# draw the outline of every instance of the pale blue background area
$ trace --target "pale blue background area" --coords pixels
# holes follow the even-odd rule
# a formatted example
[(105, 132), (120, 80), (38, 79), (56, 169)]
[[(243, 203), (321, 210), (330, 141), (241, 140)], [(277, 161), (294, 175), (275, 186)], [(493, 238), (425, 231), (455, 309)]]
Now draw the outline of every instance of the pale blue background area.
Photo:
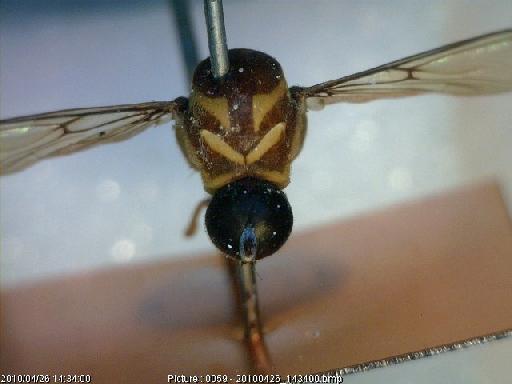
[[(72, 156), (44, 161), (21, 173), (0, 179), (1, 239), (0, 279), (5, 286), (50, 276), (126, 262), (139, 262), (213, 250), (203, 230), (192, 240), (184, 240), (181, 234), (197, 201), (205, 197), (200, 179), (185, 163), (175, 143), (171, 125), (163, 125), (120, 144), (103, 146)], [(309, 114), (310, 128), (303, 153), (293, 164), (292, 182), (286, 191), (294, 210), (296, 232), (322, 222), (327, 222), (487, 178), (498, 178), (512, 207), (512, 138), (511, 95), (467, 99), (431, 96), (358, 105), (337, 105)], [(113, 2), (89, 1), (1, 1), (0, 6), (0, 112), (1, 118), (65, 108), (173, 99), (188, 92), (173, 19), (166, 1)], [(512, 26), (512, 1), (232, 1), (224, 0), (229, 46), (255, 48), (275, 56), (282, 65), (290, 85), (309, 85), (364, 69), (450, 42)], [(413, 377), (415, 382), (506, 383), (501, 372), (512, 359), (512, 342), (506, 341), (352, 377), (347, 382), (409, 382), (402, 377)], [(202, 58), (208, 56), (201, 1), (193, 1), (192, 14)], [(460, 374), (459, 363), (466, 367)]]

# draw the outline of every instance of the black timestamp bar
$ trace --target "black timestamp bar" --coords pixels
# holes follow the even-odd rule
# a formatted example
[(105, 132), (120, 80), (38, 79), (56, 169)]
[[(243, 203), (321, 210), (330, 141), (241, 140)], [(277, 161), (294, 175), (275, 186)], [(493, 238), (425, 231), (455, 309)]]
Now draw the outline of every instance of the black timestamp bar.
[(0, 384), (6, 383), (8, 384), (13, 383), (91, 383), (92, 379), (91, 375), (83, 374), (15, 374), (0, 374)]
[(58, 374), (52, 376), (53, 380), (54, 380), (53, 383), (91, 383), (92, 380), (91, 375), (85, 374)]
[(167, 375), (167, 383), (202, 383), (203, 381), (203, 376), (197, 375), (175, 375), (169, 374), (171, 375)]
[(221, 375), (217, 374), (205, 375), (175, 375), (171, 374), (167, 376), (167, 383), (196, 383), (219, 384), (229, 383), (248, 384), (271, 383), (281, 383), (283, 378), (279, 375), (271, 374), (238, 374), (235, 376)]
[(47, 374), (0, 374), (0, 383), (51, 383), (51, 376)]
[(343, 383), (344, 380), (342, 375), (336, 374), (297, 374), (295, 375), (287, 375), (286, 382), (291, 384), (312, 383), (333, 383), (331, 384)]
[(272, 383), (281, 383), (282, 379), (280, 375), (276, 374), (237, 374), (233, 382), (237, 383), (246, 384)]
[(167, 376), (167, 383), (204, 383), (215, 384), (228, 383), (234, 381), (227, 375), (212, 375), (207, 374), (205, 375), (173, 375), (171, 374)]

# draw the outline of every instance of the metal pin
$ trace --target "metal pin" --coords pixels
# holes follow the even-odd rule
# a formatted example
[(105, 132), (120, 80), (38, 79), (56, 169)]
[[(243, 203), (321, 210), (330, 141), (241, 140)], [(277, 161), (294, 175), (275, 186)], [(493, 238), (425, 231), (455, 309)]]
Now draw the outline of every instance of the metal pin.
[(222, 78), (228, 71), (229, 67), (229, 63), (223, 12), (222, 0), (204, 0), (204, 9), (207, 29), (210, 55), (213, 76), (218, 79)]

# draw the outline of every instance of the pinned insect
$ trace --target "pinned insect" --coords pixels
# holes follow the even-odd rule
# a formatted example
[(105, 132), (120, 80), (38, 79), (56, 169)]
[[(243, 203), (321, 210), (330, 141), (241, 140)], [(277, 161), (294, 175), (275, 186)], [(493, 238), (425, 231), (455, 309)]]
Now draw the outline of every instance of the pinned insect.
[(233, 49), (228, 52), (229, 66), (221, 80), (213, 77), (210, 57), (196, 67), (189, 98), (179, 97), (175, 100), (92, 108), (73, 109), (8, 119), (0, 122), (1, 155), (0, 159), (1, 173), (6, 174), (18, 171), (43, 158), (68, 154), (99, 144), (124, 140), (156, 124), (174, 119), (176, 138), (188, 163), (201, 174), (205, 190), (212, 195), (205, 217), (207, 231), (213, 243), (225, 254), (238, 259), (242, 258), (241, 239), (249, 232), (254, 238), (249, 243), (254, 246), (256, 260), (276, 252), (286, 241), (291, 231), (293, 220), (290, 204), (282, 190), (289, 184), (291, 163), (301, 151), (306, 131), (306, 110), (319, 109), (325, 105), (338, 102), (360, 102), (430, 93), (471, 96), (504, 92), (512, 90), (512, 30), (504, 30), (462, 41), (386, 64), (379, 67), (309, 87), (288, 87), (282, 68), (275, 59), (264, 53), (248, 49)]

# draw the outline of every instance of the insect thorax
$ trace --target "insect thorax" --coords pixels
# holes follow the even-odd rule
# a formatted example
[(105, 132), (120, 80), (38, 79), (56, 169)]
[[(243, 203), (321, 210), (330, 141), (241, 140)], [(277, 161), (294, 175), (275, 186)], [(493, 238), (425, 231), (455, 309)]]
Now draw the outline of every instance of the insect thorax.
[(188, 111), (182, 124), (177, 125), (177, 134), (178, 140), (190, 164), (201, 172), (206, 191), (212, 192), (232, 181), (247, 176), (254, 176), (271, 182), (283, 189), (289, 182), (290, 163), (300, 150), (303, 140), (305, 125), (305, 114), (303, 103), (295, 99), (290, 93), (280, 65), (275, 59), (264, 53), (246, 49), (231, 49), (229, 53), (230, 69), (223, 79), (217, 80), (212, 77), (209, 58), (203, 61), (197, 67), (193, 77), (192, 90), (189, 100)]

